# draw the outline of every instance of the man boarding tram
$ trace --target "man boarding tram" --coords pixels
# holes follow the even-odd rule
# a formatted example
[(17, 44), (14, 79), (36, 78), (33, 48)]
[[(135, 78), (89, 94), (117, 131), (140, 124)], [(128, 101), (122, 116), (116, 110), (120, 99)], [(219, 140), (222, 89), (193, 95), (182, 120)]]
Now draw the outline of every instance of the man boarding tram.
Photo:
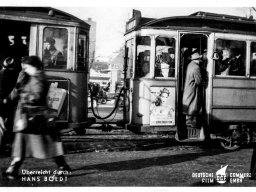
[(199, 66), (201, 61), (202, 56), (198, 52), (194, 52), (191, 56), (191, 61), (188, 65), (186, 72), (186, 76), (184, 88), (182, 104), (183, 104), (183, 114), (185, 114), (186, 118), (186, 128), (194, 128), (199, 129), (201, 128), (200, 123), (200, 113), (202, 108), (203, 96), (202, 98), (203, 88), (203, 83), (201, 71)]

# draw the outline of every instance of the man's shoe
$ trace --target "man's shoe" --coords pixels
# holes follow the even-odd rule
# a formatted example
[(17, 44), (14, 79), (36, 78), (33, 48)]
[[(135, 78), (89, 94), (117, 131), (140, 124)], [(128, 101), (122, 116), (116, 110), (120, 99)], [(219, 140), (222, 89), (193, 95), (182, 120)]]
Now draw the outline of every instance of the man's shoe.
[(71, 169), (68, 165), (63, 166), (59, 167), (57, 174), (59, 176), (66, 176), (70, 175), (72, 170)]
[(68, 171), (68, 172), (72, 171), (70, 167), (68, 166), (70, 165), (66, 165), (59, 167), (59, 170), (64, 171)]

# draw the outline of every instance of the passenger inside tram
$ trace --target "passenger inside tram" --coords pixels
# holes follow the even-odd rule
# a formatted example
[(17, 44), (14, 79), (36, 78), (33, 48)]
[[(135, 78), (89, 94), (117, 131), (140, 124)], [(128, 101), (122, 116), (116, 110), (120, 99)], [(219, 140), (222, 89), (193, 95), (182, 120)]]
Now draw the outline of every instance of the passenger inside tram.
[(62, 64), (64, 60), (63, 54), (58, 50), (56, 49), (55, 42), (56, 42), (54, 38), (48, 37), (47, 37), (45, 42), (45, 46), (44, 53), (43, 61), (47, 67), (56, 67), (62, 65)]
[(165, 78), (170, 77), (175, 77), (175, 39), (171, 38), (161, 37), (157, 37), (156, 40), (156, 51), (155, 70), (155, 77), (161, 77)]
[(137, 54), (135, 70), (135, 77), (141, 78), (143, 77), (145, 78), (149, 78), (150, 73), (150, 48), (151, 42), (150, 37), (146, 36), (141, 36), (143, 37), (138, 37), (137, 42)]
[(138, 56), (138, 76), (141, 77), (145, 77), (145, 78), (149, 76), (150, 62), (150, 50), (145, 50), (144, 52), (140, 52)]
[(174, 77), (175, 75), (175, 51), (173, 47), (169, 47), (167, 51), (168, 52), (160, 52), (164, 50), (158, 51), (158, 52), (156, 56), (155, 75), (157, 77)]
[(216, 52), (218, 56), (217, 57), (219, 58), (215, 58), (215, 73), (216, 75), (227, 76), (245, 76), (245, 50), (246, 46), (245, 42), (226, 40), (222, 40), (218, 39), (217, 42), (217, 50)]
[(256, 43), (254, 42), (252, 42), (251, 45), (251, 55), (250, 70), (250, 75), (254, 77), (256, 76)]
[(66, 69), (67, 67), (67, 59), (68, 37), (68, 33), (67, 29), (50, 27), (46, 27), (44, 30), (43, 37), (43, 42), (44, 40), (43, 47), (43, 56), (42, 58), (44, 65), (45, 68), (58, 69)]

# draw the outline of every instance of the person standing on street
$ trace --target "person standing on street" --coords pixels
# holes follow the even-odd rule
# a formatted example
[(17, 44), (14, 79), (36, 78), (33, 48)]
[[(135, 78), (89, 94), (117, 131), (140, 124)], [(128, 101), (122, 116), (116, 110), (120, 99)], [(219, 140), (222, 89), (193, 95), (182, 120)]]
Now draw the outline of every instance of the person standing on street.
[(250, 180), (256, 180), (256, 146), (254, 146), (254, 148), (251, 160), (250, 171), (251, 175)]
[(201, 61), (201, 57), (202, 57), (198, 52), (194, 52), (191, 56), (191, 61), (188, 65), (186, 72), (186, 76), (183, 95), (183, 103), (182, 101), (183, 107), (183, 112), (186, 116), (186, 125), (187, 127), (196, 128), (200, 129), (200, 114), (202, 107), (202, 97), (203, 83), (200, 66), (199, 65)]
[[(18, 99), (18, 103), (14, 119), (14, 128), (15, 135), (12, 152), (13, 159), (10, 165), (3, 174), (3, 176), (9, 179), (15, 179), (18, 177), (19, 169), (26, 157), (32, 157), (41, 159), (54, 158), (55, 161), (60, 171), (72, 171), (64, 159), (63, 145), (58, 136), (57, 131), (52, 131), (52, 129), (47, 130), (46, 123), (47, 119), (42, 116), (33, 116), (33, 112), (37, 114), (39, 108), (47, 105), (46, 98), (48, 91), (47, 83), (44, 74), (42, 61), (36, 56), (27, 56), (22, 58), (22, 70), (19, 75), (17, 83), (15, 88), (10, 95), (11, 99)], [(41, 117), (38, 119), (33, 119), (33, 118)]]

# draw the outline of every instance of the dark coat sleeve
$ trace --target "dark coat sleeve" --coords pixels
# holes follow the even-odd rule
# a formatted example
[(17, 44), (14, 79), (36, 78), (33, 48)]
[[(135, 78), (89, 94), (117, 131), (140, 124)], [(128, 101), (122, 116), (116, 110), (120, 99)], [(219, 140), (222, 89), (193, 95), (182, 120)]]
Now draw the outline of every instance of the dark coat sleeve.
[(194, 76), (195, 84), (199, 85), (202, 84), (202, 76), (199, 68), (197, 68), (196, 70), (195, 68)]

